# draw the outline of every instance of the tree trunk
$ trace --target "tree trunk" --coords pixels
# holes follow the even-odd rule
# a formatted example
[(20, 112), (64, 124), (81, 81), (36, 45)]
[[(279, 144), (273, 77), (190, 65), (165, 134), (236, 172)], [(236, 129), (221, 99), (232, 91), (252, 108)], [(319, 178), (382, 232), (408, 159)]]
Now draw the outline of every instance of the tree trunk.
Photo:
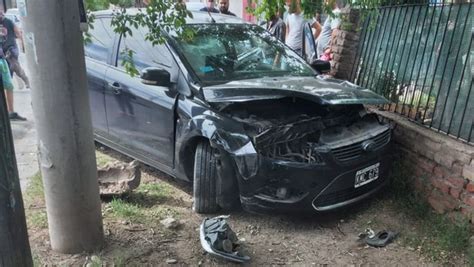
[(33, 107), (39, 142), (40, 164), (44, 187), (50, 237), (53, 250), (64, 253), (79, 253), (85, 251), (93, 251), (103, 246), (103, 234), (102, 219), (91, 118), (88, 95), (82, 34), (80, 28), (78, 0), (40, 0), (42, 1), (27, 1), (27, 16), (24, 21), (28, 63), (34, 87), (32, 94)]
[(27, 230), (23, 203), (19, 180), (17, 167), (10, 124), (8, 116), (3, 88), (3, 84), (0, 77), (0, 266), (33, 266)]

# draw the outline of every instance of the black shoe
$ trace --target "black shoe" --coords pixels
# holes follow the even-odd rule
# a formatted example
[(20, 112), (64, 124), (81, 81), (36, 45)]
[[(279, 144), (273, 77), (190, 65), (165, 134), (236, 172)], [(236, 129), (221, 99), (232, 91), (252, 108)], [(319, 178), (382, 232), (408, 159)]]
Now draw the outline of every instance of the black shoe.
[(21, 116), (17, 113), (16, 112), (12, 112), (10, 113), (9, 114), (9, 119), (13, 121), (13, 120), (20, 121), (26, 121), (27, 119)]

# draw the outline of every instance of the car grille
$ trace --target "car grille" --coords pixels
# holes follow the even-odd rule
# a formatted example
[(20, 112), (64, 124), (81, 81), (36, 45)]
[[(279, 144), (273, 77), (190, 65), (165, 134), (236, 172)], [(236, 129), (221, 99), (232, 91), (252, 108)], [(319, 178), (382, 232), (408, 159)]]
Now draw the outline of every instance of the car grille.
[[(342, 161), (346, 161), (353, 160), (358, 158), (362, 155), (364, 151), (362, 147), (362, 143), (367, 140), (359, 142), (349, 145), (332, 149), (332, 153), (337, 160)], [(379, 149), (389, 143), (391, 136), (390, 130), (388, 130), (368, 140), (372, 140), (376, 143), (373, 148), (375, 150)]]
[(384, 179), (380, 179), (380, 178), (366, 185), (356, 188), (349, 188), (338, 191), (325, 194), (324, 193), (316, 198), (313, 202), (314, 207), (318, 208), (319, 207), (325, 207), (336, 204), (353, 199), (359, 196), (367, 193), (384, 183)]

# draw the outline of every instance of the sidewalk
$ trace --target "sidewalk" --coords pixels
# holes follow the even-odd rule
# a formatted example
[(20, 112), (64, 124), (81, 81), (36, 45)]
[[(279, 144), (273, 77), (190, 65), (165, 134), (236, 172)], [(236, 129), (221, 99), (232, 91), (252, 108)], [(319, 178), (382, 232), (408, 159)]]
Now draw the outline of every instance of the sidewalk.
[(27, 118), (27, 121), (11, 121), (12, 132), (14, 141), (17, 163), (22, 191), (24, 192), (28, 183), (28, 179), (37, 173), (39, 169), (37, 158), (37, 141), (36, 132), (31, 104), (31, 99), (30, 90), (25, 89), (21, 90), (16, 89), (14, 92), (15, 110), (17, 112), (22, 116)]

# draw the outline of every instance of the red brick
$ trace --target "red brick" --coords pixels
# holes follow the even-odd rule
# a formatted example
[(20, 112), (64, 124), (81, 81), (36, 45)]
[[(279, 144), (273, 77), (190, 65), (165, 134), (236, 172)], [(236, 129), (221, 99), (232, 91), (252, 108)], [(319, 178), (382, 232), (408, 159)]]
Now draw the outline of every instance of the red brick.
[(451, 196), (452, 196), (456, 199), (459, 199), (459, 197), (462, 191), (462, 189), (451, 188), (449, 192)]
[(466, 186), (466, 190), (471, 193), (474, 193), (474, 184), (471, 182), (469, 182)]
[(422, 169), (428, 173), (432, 173), (434, 168), (435, 168), (435, 163), (425, 159), (419, 158), (417, 161), (418, 166)]
[(436, 166), (433, 171), (433, 174), (439, 178), (443, 178), (447, 176), (447, 173), (445, 168), (441, 166)]
[(463, 198), (463, 202), (468, 205), (472, 207), (474, 207), (474, 195), (472, 194), (466, 194)]
[(450, 185), (444, 180), (435, 178), (431, 178), (430, 180), (434, 187), (438, 189), (442, 192), (446, 194), (449, 194)]
[(464, 178), (460, 177), (449, 177), (445, 180), (447, 180), (453, 189), (454, 188), (460, 189), (464, 188), (466, 181)]
[(458, 162), (454, 162), (452, 167), (451, 168), (451, 172), (453, 175), (460, 176), (462, 175), (463, 164), (462, 164)]

